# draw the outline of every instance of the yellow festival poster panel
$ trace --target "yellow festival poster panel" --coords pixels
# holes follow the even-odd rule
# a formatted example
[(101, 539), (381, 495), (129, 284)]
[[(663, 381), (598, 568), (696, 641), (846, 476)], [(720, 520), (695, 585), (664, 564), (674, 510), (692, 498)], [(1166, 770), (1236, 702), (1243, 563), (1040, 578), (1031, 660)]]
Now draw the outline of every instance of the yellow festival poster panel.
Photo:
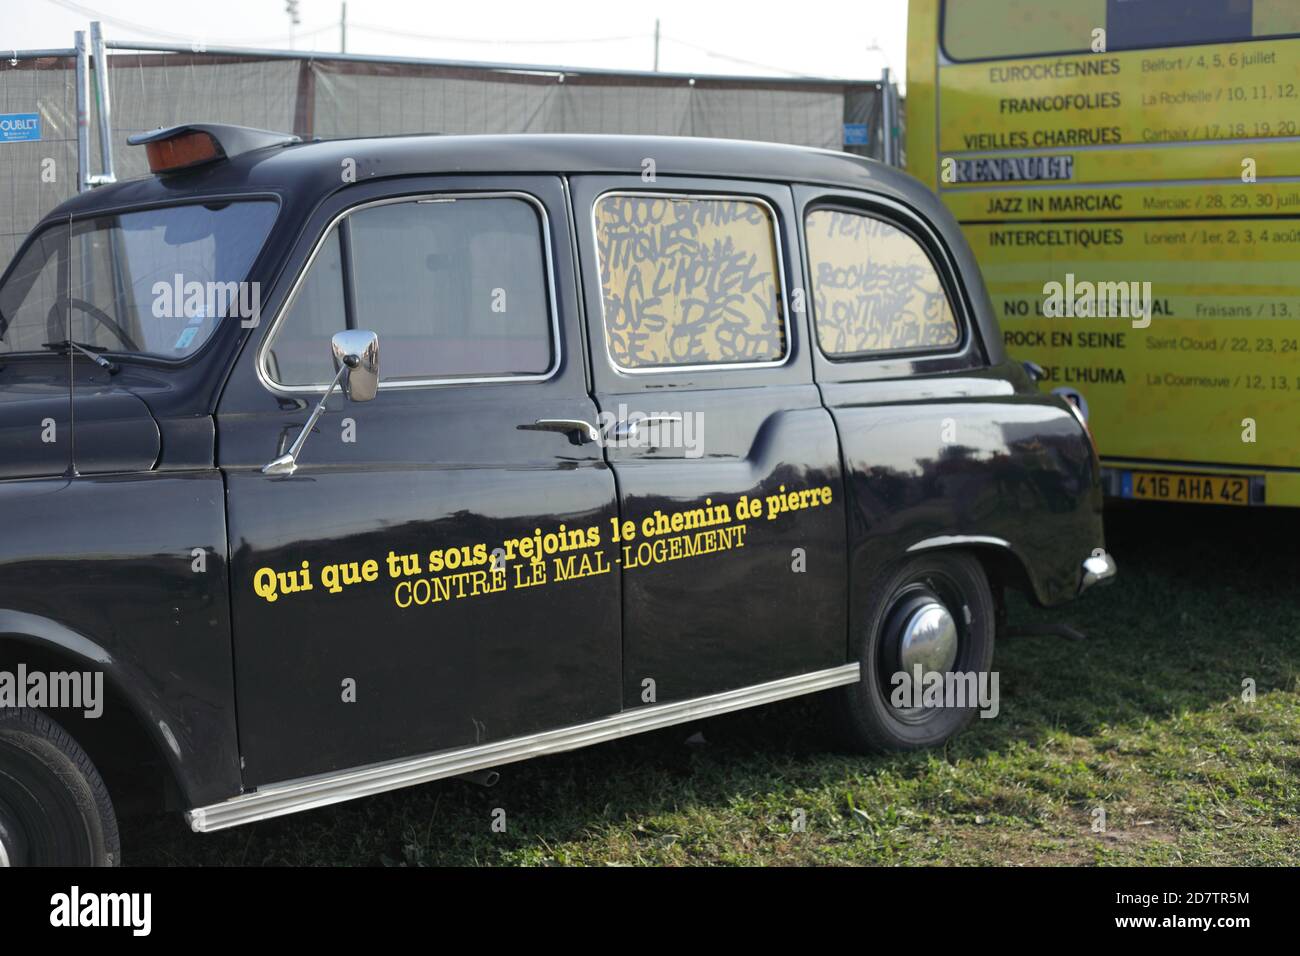
[[(921, 48), (925, 32), (941, 43), (909, 65), (909, 165), (939, 193), (961, 223), (981, 265), (1010, 356), (1039, 362), (1049, 373), (1044, 387), (1074, 393), (1085, 404), (1104, 459), (1191, 471), (1229, 470), (1265, 477), (1268, 504), (1300, 504), (1300, 449), (1300, 6), (1266, 0), (1126, 0), (913, 0), (910, 58)], [(1058, 305), (1083, 294), (1108, 307), (1105, 317)]]

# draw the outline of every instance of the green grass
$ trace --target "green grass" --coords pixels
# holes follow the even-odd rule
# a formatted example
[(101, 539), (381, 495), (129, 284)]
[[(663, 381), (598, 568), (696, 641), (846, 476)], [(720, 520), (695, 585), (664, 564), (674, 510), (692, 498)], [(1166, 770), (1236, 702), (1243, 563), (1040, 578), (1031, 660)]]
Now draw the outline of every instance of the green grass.
[[(502, 782), (492, 789), (446, 781), (216, 834), (195, 836), (175, 817), (125, 822), (122, 836), (127, 863), (213, 865), (580, 865), (1037, 864), (1215, 865), (1300, 863), (1300, 600), (1300, 514), (1161, 507), (1111, 514), (1108, 545), (1121, 565), (1117, 583), (1051, 613), (1012, 603), (1013, 624), (1066, 620), (1089, 635), (1082, 644), (1049, 637), (1010, 638), (998, 648), (994, 665), (1001, 673), (1001, 714), (980, 721), (940, 752), (872, 758), (836, 754), (823, 730), (816, 700), (795, 701), (503, 768)], [(1092, 810), (1105, 807), (1106, 832), (1092, 832)], [(1257, 701), (1242, 702), (1242, 680), (1256, 681)], [(492, 812), (506, 810), (506, 833), (492, 832)], [(806, 821), (802, 833), (792, 827), (797, 813)], [(706, 742), (685, 743), (698, 730)]]

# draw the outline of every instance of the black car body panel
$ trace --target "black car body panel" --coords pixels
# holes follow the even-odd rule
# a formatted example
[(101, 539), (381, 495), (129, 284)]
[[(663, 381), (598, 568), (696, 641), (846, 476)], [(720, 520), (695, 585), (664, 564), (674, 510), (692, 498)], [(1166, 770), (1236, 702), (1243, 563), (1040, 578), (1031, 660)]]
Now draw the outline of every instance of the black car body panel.
[(37, 363), (25, 363), (26, 367), (14, 369), (14, 363), (0, 364), (0, 480), (64, 475), (68, 470), (71, 462), (71, 441), (57, 441), (61, 431), (67, 438), (71, 431), (71, 406), (67, 363), (52, 358), (33, 367)]
[(22, 660), (30, 648), (57, 651), (69, 667), (103, 670), (105, 683), (132, 708), (134, 718), (155, 743), (157, 753), (171, 769), (186, 801), (201, 803), (232, 795), (240, 789), (239, 753), (235, 726), (223, 482), (216, 470), (173, 475), (150, 473), (0, 482), (0, 508), (5, 526), (0, 559), (0, 635), (17, 643), (6, 648), (6, 659)]
[[(755, 143), (646, 137), (474, 136), (364, 139), (261, 149), (189, 171), (110, 186), (65, 202), (43, 224), (160, 204), (274, 197), (281, 211), (247, 278), (263, 289), (260, 323), (224, 322), (196, 354), (180, 362), (115, 355), (116, 373), (68, 355), (0, 358), (0, 636), (19, 649), (41, 644), (102, 669), (164, 756), (189, 808), (287, 780), (590, 722), (653, 702), (681, 701), (846, 664), (864, 585), (916, 550), (959, 546), (991, 554), (1038, 603), (1056, 605), (1078, 594), (1081, 561), (1102, 544), (1097, 462), (1085, 429), (1059, 398), (1041, 395), (1004, 351), (978, 268), (956, 224), (936, 198), (904, 173), (844, 154)], [(591, 211), (596, 197), (618, 190), (752, 197), (772, 210), (786, 293), (811, 286), (803, 233), (805, 212), (822, 206), (870, 209), (916, 234), (939, 270), (963, 333), (953, 350), (852, 362), (832, 360), (815, 343), (808, 312), (787, 301), (788, 353), (782, 362), (743, 371), (689, 368), (646, 377), (620, 373), (602, 347), (602, 295)], [(375, 402), (353, 405), (333, 397), (291, 477), (262, 473), (301, 429), (320, 393), (269, 384), (261, 355), (269, 333), (331, 225), (347, 212), (383, 200), (465, 192), (526, 195), (542, 211), (559, 354), (544, 380), (381, 389)], [(392, 556), (528, 535), (556, 526), (613, 528), (701, 502), (772, 496), (825, 487), (820, 505), (765, 526), (703, 574), (698, 561), (667, 561), (629, 571), (638, 556), (604, 535), (590, 575), (410, 608), (381, 565)], [(698, 459), (574, 440), (533, 426), (540, 419), (595, 421), (626, 408), (699, 415), (708, 423), (707, 454)], [(259, 573), (290, 574), (306, 561), (315, 593), (258, 594)], [(328, 595), (320, 570), (380, 561), (379, 577)], [(33, 442), (33, 421), (52, 417), (73, 434), (71, 444)], [(641, 178), (646, 156), (657, 165), (653, 185)], [(351, 423), (356, 441), (336, 439)]]

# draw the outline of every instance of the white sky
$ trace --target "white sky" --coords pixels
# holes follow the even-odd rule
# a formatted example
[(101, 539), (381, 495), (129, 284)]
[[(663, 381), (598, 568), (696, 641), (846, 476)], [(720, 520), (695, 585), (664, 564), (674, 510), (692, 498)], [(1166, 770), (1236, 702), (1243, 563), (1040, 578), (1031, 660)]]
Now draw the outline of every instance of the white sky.
[[(652, 69), (654, 18), (661, 20), (660, 70), (706, 74), (805, 75), (860, 79), (877, 77), (883, 65), (890, 65), (900, 85), (904, 80), (907, 0), (823, 0), (724, 2), (717, 0), (602, 0), (469, 0), (348, 0), (347, 52), (450, 59), (645, 70)], [(107, 40), (290, 48), (290, 25), (283, 0), (0, 0), (0, 49), (68, 48), (76, 31), (99, 19)], [(340, 0), (298, 0), (300, 26), (295, 28), (294, 49), (339, 50)]]

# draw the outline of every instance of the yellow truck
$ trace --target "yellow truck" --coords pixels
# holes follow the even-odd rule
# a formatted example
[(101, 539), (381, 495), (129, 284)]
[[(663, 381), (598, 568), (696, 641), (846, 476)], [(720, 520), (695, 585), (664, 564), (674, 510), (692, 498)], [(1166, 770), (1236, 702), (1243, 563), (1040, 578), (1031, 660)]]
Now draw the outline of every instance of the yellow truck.
[(910, 0), (908, 40), (906, 162), (909, 171), (935, 190), (960, 222), (982, 268), (1009, 353), (1037, 365), (1043, 386), (1071, 398), (1089, 421), (1101, 450), (1107, 494), (1122, 498), (1300, 507), (1300, 2), (1279, 0)]

